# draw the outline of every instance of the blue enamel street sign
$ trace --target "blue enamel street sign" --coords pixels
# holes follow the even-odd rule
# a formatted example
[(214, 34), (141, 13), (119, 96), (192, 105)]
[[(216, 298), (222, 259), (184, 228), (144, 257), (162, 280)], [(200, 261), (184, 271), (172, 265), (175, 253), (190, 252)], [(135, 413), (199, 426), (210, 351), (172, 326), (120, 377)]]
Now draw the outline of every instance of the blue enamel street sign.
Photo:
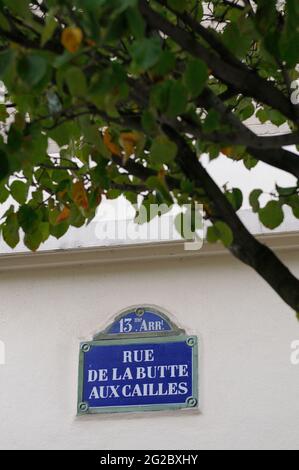
[(144, 310), (140, 317), (137, 310), (128, 313), (117, 321), (112, 324), (111, 328), (106, 332), (109, 334), (122, 334), (156, 332), (167, 331), (171, 331), (172, 328), (168, 321), (167, 321), (155, 312), (147, 310)]
[(198, 380), (197, 376), (198, 358), (198, 352), (197, 337), (180, 335), (178, 336), (137, 338), (94, 341), (81, 344), (80, 353), (78, 414), (110, 412), (154, 410), (188, 408), (195, 408), (198, 404)]
[(145, 305), (126, 309), (103, 331), (94, 336), (93, 341), (82, 343), (80, 349), (78, 403), (78, 414), (113, 412), (136, 411), (189, 408), (194, 408), (198, 406), (198, 344), (196, 336), (186, 336), (185, 331), (176, 326), (165, 313), (152, 306)]
[(184, 331), (179, 329), (176, 325), (174, 325), (166, 315), (152, 307), (144, 306), (145, 307), (133, 308), (127, 310), (117, 317), (114, 321), (105, 331), (100, 333), (94, 338), (95, 340), (116, 337), (154, 336), (160, 335), (161, 336), (165, 336), (184, 333)]

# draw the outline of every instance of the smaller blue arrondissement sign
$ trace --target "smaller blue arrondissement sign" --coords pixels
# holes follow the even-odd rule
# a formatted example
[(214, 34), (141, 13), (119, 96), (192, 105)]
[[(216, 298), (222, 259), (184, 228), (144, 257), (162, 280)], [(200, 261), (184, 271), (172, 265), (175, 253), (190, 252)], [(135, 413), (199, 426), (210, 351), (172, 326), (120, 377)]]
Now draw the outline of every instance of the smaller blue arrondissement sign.
[(183, 331), (177, 328), (166, 315), (154, 308), (150, 307), (141, 307), (129, 309), (117, 317), (114, 321), (104, 332), (97, 335), (95, 339), (101, 339), (115, 337), (144, 336), (170, 335), (183, 333)]
[[(196, 336), (188, 336), (173, 324), (165, 314), (149, 308), (139, 308), (127, 311), (115, 319), (114, 323), (103, 332), (96, 336), (94, 341), (82, 343), (80, 349), (78, 405), (78, 414), (171, 409), (194, 408), (198, 406), (198, 342)], [(156, 328), (156, 336), (152, 336)]]
[(149, 310), (145, 310), (140, 317), (136, 311), (129, 312), (123, 317), (119, 319), (119, 321), (114, 322), (110, 329), (106, 332), (109, 334), (120, 334), (143, 333), (154, 332), (171, 331), (172, 328), (168, 321), (157, 314)]

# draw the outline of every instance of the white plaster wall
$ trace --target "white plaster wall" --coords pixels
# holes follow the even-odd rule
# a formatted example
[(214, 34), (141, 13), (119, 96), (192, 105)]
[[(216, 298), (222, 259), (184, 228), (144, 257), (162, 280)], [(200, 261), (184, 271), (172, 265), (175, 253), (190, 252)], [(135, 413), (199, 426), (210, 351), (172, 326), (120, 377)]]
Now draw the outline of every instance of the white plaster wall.
[[(273, 292), (252, 271), (227, 256), (130, 264), (13, 272), (0, 273), (0, 339), (6, 344), (6, 365), (0, 367), (0, 449), (9, 449), (250, 449), (299, 449), (298, 429), (299, 417), (299, 367), (290, 364), (291, 343), (299, 337), (299, 325), (293, 314)], [(182, 325), (201, 336), (202, 354), (200, 367), (201, 383), (201, 413), (177, 413), (76, 417), (77, 362), (79, 341), (102, 327), (113, 314), (126, 307), (138, 303), (148, 303), (160, 305), (172, 312)], [(283, 257), (299, 276), (299, 252), (288, 252)]]

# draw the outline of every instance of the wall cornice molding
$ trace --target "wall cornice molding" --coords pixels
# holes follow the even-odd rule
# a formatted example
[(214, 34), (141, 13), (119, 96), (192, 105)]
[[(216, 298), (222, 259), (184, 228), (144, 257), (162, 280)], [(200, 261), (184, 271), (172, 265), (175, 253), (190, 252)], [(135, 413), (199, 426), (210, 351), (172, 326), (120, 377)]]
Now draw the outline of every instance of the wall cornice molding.
[[(206, 243), (200, 251), (188, 251), (184, 250), (184, 243), (180, 241), (175, 242), (165, 242), (150, 244), (124, 245), (112, 247), (99, 247), (79, 248), (63, 250), (43, 251), (35, 253), (26, 252), (22, 253), (13, 253), (0, 255), (0, 272), (13, 270), (54, 268), (72, 266), (82, 266), (119, 263), (142, 262), (156, 261), (168, 259), (189, 259), (225, 255), (231, 256), (229, 252), (220, 244), (212, 245)], [(299, 248), (299, 232), (290, 232), (288, 233), (283, 233), (257, 236), (259, 240), (266, 244), (277, 252), (295, 250)]]

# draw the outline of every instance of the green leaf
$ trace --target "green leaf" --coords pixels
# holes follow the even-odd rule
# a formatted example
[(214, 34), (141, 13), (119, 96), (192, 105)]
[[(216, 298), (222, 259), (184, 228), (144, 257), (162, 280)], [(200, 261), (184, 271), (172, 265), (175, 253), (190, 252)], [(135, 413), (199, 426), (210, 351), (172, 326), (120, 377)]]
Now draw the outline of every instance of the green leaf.
[(75, 122), (73, 122), (67, 121), (60, 125), (55, 127), (54, 129), (48, 132), (48, 136), (54, 140), (60, 146), (69, 145), (72, 140), (75, 139), (80, 136), (80, 132), (78, 127)]
[(152, 67), (159, 61), (162, 51), (160, 41), (158, 38), (144, 38), (144, 39), (136, 41), (130, 48), (131, 55), (134, 63), (135, 68), (139, 71), (145, 71)]
[(39, 230), (42, 236), (42, 242), (44, 242), (49, 238), (50, 234), (50, 226), (49, 222), (41, 222), (39, 225)]
[(26, 160), (32, 164), (41, 164), (45, 159), (47, 154), (48, 142), (48, 137), (44, 134), (39, 126), (32, 126), (27, 129), (28, 134), (23, 141), (23, 150), (26, 156)]
[(276, 185), (276, 189), (279, 195), (279, 196), (284, 197), (288, 197), (294, 195), (296, 193), (297, 187), (290, 187), (286, 188)]
[(271, 122), (275, 125), (279, 127), (285, 123), (285, 117), (278, 111), (270, 108), (264, 107), (266, 108), (261, 108), (256, 112), (256, 116), (260, 121), (263, 124), (269, 121)]
[(295, 217), (299, 219), (299, 197), (298, 195), (294, 195), (290, 197), (289, 196), (287, 204), (292, 208), (293, 213)]
[[(115, 0), (112, 3), (111, 0), (106, 0), (106, 4), (107, 2), (110, 6), (111, 2), (114, 9), (114, 15), (119, 15), (128, 9), (133, 8), (137, 6), (137, 0)], [(102, 1), (102, 3), (104, 3), (103, 0)], [(95, 0), (93, 0), (94, 3)]]
[(299, 35), (298, 31), (294, 31), (291, 35), (286, 33), (282, 35), (280, 40), (279, 47), (282, 59), (286, 62), (289, 67), (295, 67), (298, 62), (299, 58), (298, 43), (299, 39)]
[(177, 147), (175, 143), (168, 139), (168, 137), (161, 135), (155, 139), (151, 147), (150, 154), (150, 158), (153, 163), (158, 164), (167, 164), (173, 162), (177, 154)]
[(11, 184), (10, 188), (11, 194), (14, 199), (20, 204), (25, 204), (28, 194), (28, 189), (29, 189), (27, 184), (21, 181), (15, 181)]
[(85, 224), (85, 219), (80, 210), (76, 205), (72, 205), (71, 207), (71, 211), (69, 219), (69, 223), (70, 225), (78, 228)]
[(270, 120), (269, 113), (267, 109), (261, 108), (256, 112), (256, 116), (262, 124), (264, 124), (268, 121)]
[(128, 29), (128, 25), (126, 17), (126, 15), (124, 14), (116, 16), (117, 15), (111, 15), (107, 30), (105, 39), (108, 43), (116, 41), (121, 37), (125, 35)]
[(259, 162), (259, 161), (250, 155), (246, 154), (243, 159), (244, 166), (248, 169), (246, 170), (250, 170), (256, 167)]
[(295, 67), (298, 62), (299, 56), (298, 46), (299, 34), (298, 27), (299, 17), (299, 13), (298, 4), (297, 0), (286, 0), (286, 5), (284, 17), (283, 30), (280, 35), (279, 42), (279, 48), (281, 56), (280, 59), (285, 60), (289, 67)]
[(217, 243), (219, 240), (219, 235), (214, 226), (209, 226), (207, 232), (207, 239), (208, 243), (213, 244)]
[(5, 79), (5, 83), (10, 82), (10, 79), (12, 79), (15, 77), (9, 77), (9, 75), (15, 75), (11, 73), (14, 65), (15, 53), (12, 49), (10, 49), (4, 51), (0, 53), (0, 77), (1, 79)]
[(161, 83), (160, 83), (153, 87), (152, 92), (151, 90), (150, 102), (153, 107), (160, 111), (165, 112), (167, 111), (169, 100), (170, 89), (172, 85), (172, 81), (168, 80)]
[(0, 25), (2, 29), (6, 31), (10, 31), (10, 25), (6, 17), (0, 12)]
[(46, 59), (40, 55), (34, 54), (24, 56), (19, 60), (18, 65), (18, 71), (21, 78), (29, 87), (37, 85), (43, 78), (46, 75), (48, 67), (48, 63)]
[(1, 148), (0, 151), (0, 182), (8, 176), (10, 172), (9, 162), (6, 154)]
[(107, 191), (107, 198), (113, 200), (118, 199), (121, 195), (121, 191), (116, 189), (111, 189)]
[(282, 125), (286, 122), (285, 118), (279, 111), (273, 110), (271, 109), (269, 112), (269, 118), (272, 123), (278, 127)]
[(154, 114), (149, 110), (145, 110), (142, 115), (142, 126), (145, 132), (150, 135), (156, 133), (156, 132), (158, 128)]
[(156, 65), (153, 67), (151, 72), (155, 75), (159, 77), (160, 76), (164, 76), (172, 72), (175, 67), (176, 60), (175, 59), (175, 55), (171, 52), (168, 50), (166, 50), (161, 53), (160, 58)]
[(238, 113), (242, 121), (248, 120), (251, 116), (253, 116), (255, 112), (255, 108), (253, 104), (248, 104), (248, 105), (241, 109)]
[(173, 82), (170, 88), (168, 105), (167, 109), (167, 113), (169, 117), (176, 117), (181, 114), (183, 114), (186, 110), (187, 105), (188, 101), (188, 97), (186, 88), (178, 81)]
[(153, 176), (146, 180), (146, 185), (147, 185), (149, 189), (155, 190), (159, 192), (164, 202), (169, 205), (173, 204), (173, 200), (166, 185), (164, 181), (157, 177)]
[(259, 198), (263, 193), (263, 191), (259, 189), (256, 189), (251, 192), (249, 199), (250, 204), (254, 213), (255, 213), (259, 212), (260, 208)]
[(145, 28), (145, 23), (138, 9), (134, 8), (129, 8), (126, 12), (126, 16), (129, 27), (131, 32), (136, 39), (140, 39), (144, 36)]
[(281, 225), (284, 219), (284, 213), (280, 202), (276, 201), (270, 201), (264, 208), (260, 209), (259, 214), (260, 221), (261, 221), (264, 226), (268, 228), (273, 230)]
[(212, 109), (208, 112), (208, 114), (203, 124), (203, 128), (205, 132), (212, 132), (218, 129), (220, 125), (220, 116), (218, 112), (216, 110)]
[(5, 203), (8, 198), (10, 194), (8, 190), (5, 186), (5, 182), (3, 181), (4, 182), (0, 183), (0, 204)]
[(189, 194), (193, 192), (194, 190), (194, 183), (188, 179), (182, 179), (180, 185), (180, 187), (183, 193)]
[(9, 114), (8, 114), (6, 106), (4, 104), (0, 104), (0, 122), (4, 122), (9, 116)]
[(77, 67), (69, 67), (65, 75), (65, 79), (71, 94), (74, 96), (79, 96), (84, 97), (87, 93), (87, 83), (85, 75), (81, 69)]
[(184, 81), (186, 86), (189, 93), (192, 97), (196, 97), (201, 94), (205, 86), (208, 79), (209, 74), (208, 73), (208, 69), (206, 65), (203, 61), (197, 59), (189, 62), (186, 70), (184, 76)]
[(45, 21), (45, 25), (42, 32), (41, 39), (41, 46), (43, 47), (52, 37), (54, 33), (58, 26), (58, 22), (56, 20), (54, 15), (53, 15), (51, 11), (46, 17)]
[(29, 0), (3, 0), (3, 3), (15, 14), (19, 16), (28, 17), (30, 13), (29, 8)]
[(224, 33), (222, 35), (221, 40), (224, 44), (232, 53), (238, 57), (243, 57), (250, 48), (251, 40), (251, 36), (249, 35), (243, 34), (237, 23), (231, 22), (225, 29)]
[(63, 237), (68, 230), (69, 228), (69, 223), (65, 222), (64, 222), (57, 225), (50, 225), (50, 235), (54, 236), (57, 239), (59, 239)]
[(217, 221), (214, 225), (208, 228), (207, 233), (207, 241), (212, 244), (217, 242), (221, 240), (224, 245), (224, 246), (228, 247), (232, 245), (234, 240), (233, 233), (229, 226), (225, 223), (221, 221)]
[(214, 224), (214, 227), (215, 231), (218, 235), (218, 239), (221, 240), (224, 245), (224, 246), (228, 247), (232, 245), (234, 240), (233, 232), (227, 224), (221, 221), (219, 221)]
[(37, 213), (31, 206), (27, 205), (24, 205), (20, 207), (18, 214), (18, 218), (19, 224), (25, 233), (33, 233), (37, 229), (39, 218)]
[(19, 233), (19, 225), (17, 216), (15, 213), (11, 213), (7, 218), (5, 224), (3, 225), (2, 232), (3, 238), (7, 245), (13, 249), (17, 246), (20, 240)]
[(27, 248), (32, 251), (37, 251), (43, 241), (43, 236), (42, 232), (38, 229), (35, 230), (29, 233), (25, 233), (24, 239), (24, 243)]
[(186, 6), (186, 0), (167, 0), (167, 5), (168, 3), (169, 7), (178, 12), (181, 13), (185, 10)]
[(235, 210), (235, 211), (239, 211), (241, 208), (243, 204), (243, 194), (241, 190), (237, 188), (233, 188), (232, 191), (228, 192), (226, 192), (226, 196)]

